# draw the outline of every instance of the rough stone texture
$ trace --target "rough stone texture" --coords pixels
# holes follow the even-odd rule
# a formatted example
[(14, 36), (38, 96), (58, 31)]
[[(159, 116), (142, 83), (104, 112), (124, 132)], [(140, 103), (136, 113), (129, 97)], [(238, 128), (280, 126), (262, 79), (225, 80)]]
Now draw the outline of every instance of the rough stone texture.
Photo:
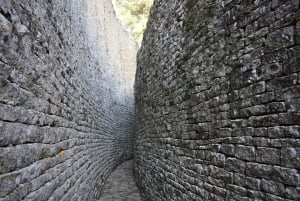
[(136, 46), (127, 35), (116, 18), (110, 0), (81, 0), (71, 1), (49, 0), (0, 0), (0, 201), (29, 200), (92, 200), (99, 196), (100, 189), (107, 176), (116, 165), (125, 160), (133, 157), (133, 132), (134, 114), (133, 83)]
[(138, 185), (149, 200), (157, 201), (224, 200), (268, 200), (277, 201), (300, 200), (300, 106), (300, 62), (300, 16), (298, 0), (223, 0), (179, 0), (169, 1), (155, 0), (139, 54), (135, 88), (137, 127), (137, 136), (135, 157), (135, 172)]

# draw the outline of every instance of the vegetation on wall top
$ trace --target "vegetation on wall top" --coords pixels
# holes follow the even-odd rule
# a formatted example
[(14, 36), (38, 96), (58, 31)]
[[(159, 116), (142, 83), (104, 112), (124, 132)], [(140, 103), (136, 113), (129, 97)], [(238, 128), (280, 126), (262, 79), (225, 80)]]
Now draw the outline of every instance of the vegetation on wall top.
[(146, 27), (146, 24), (148, 19), (149, 11), (153, 2), (153, 0), (113, 0), (113, 3), (118, 17), (125, 28), (131, 35), (135, 41), (136, 41), (140, 44), (142, 40), (143, 34)]

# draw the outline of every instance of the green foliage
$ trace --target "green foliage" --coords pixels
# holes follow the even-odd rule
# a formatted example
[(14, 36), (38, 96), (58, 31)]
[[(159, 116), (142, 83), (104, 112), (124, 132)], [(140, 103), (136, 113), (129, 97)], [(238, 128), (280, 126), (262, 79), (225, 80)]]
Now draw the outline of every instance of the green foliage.
[(144, 31), (145, 30), (150, 8), (153, 2), (153, 0), (113, 0), (117, 13), (117, 14), (125, 28), (126, 29), (131, 33), (132, 37), (139, 43), (141, 42)]

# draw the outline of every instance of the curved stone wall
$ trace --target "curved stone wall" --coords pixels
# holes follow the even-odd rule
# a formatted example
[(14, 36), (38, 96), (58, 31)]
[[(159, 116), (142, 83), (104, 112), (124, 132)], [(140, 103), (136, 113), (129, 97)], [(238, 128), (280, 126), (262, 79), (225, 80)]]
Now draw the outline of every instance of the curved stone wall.
[(299, 65), (300, 51), (300, 13), (298, 0), (255, 0), (227, 0), (223, 1), (215, 0), (179, 0), (169, 1), (155, 0), (152, 8), (148, 25), (141, 48), (138, 54), (138, 66), (135, 87), (137, 127), (137, 143), (135, 155), (135, 171), (137, 181), (148, 200), (159, 201), (222, 200), (236, 200), (240, 201), (261, 200), (283, 201), (300, 199), (300, 87), (300, 69)]
[(61, 1), (57, 0), (30, 0), (26, 1), (10, 0), (1, 0), (0, 7), (0, 200), (92, 200), (99, 196), (101, 186), (106, 177), (115, 166), (122, 161), (133, 157), (133, 126), (134, 120), (133, 85), (136, 45), (128, 36), (116, 18), (111, 2), (107, 0), (98, 1), (94, 0)]

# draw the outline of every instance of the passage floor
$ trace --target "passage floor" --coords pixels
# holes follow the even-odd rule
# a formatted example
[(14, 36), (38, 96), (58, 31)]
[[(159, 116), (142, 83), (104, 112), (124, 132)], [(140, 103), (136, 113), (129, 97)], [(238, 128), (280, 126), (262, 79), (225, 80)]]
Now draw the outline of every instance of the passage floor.
[(102, 196), (99, 201), (142, 201), (139, 191), (139, 190), (136, 185), (133, 178), (133, 160), (130, 160), (123, 163), (116, 168), (109, 177), (104, 187), (103, 191)]

